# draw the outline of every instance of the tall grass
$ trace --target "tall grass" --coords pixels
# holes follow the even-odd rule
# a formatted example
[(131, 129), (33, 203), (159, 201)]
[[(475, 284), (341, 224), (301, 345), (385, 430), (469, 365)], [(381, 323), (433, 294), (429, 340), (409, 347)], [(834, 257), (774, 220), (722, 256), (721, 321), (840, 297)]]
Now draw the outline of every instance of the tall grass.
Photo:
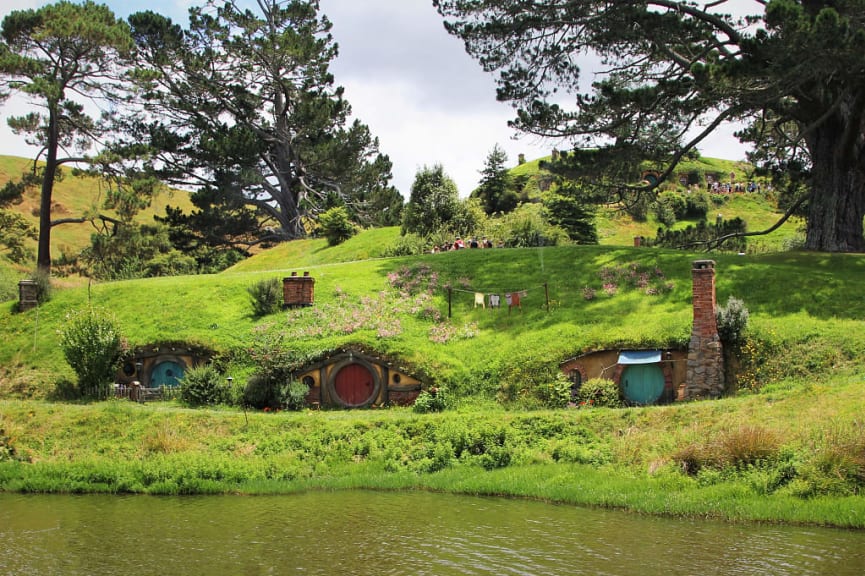
[[(0, 490), (172, 494), (203, 493), (286, 493), (303, 489), (366, 488), (431, 489), (458, 493), (520, 496), (574, 504), (619, 507), (652, 514), (865, 527), (863, 459), (861, 372), (855, 378), (829, 379), (822, 383), (838, 393), (823, 395), (820, 410), (808, 410), (813, 397), (788, 393), (772, 400), (772, 418), (766, 418), (766, 398), (754, 396), (654, 408), (510, 412), (487, 405), (422, 415), (402, 408), (377, 411), (244, 414), (223, 410), (189, 410), (170, 402), (144, 405), (117, 401), (80, 405), (64, 405), (32, 401), (0, 401)], [(700, 455), (701, 469), (681, 466), (686, 453)]]

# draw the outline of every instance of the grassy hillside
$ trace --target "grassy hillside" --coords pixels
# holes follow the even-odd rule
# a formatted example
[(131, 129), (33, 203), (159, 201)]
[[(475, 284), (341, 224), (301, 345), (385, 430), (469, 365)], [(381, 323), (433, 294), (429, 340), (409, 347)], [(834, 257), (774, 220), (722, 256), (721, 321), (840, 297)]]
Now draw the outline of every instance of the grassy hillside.
[[(17, 314), (12, 303), (4, 304), (0, 316), (0, 365), (6, 367), (5, 389), (34, 386), (46, 393), (59, 376), (71, 376), (59, 348), (59, 335), (68, 312), (91, 304), (112, 311), (131, 346), (178, 339), (237, 354), (237, 371), (244, 372), (242, 351), (262, 326), (286, 333), (294, 349), (309, 353), (334, 349), (347, 343), (358, 343), (403, 359), (435, 380), (467, 394), (474, 390), (493, 397), (504, 377), (519, 378), (519, 372), (546, 369), (577, 353), (603, 348), (686, 347), (690, 333), (691, 262), (706, 255), (664, 250), (606, 246), (527, 249), (468, 250), (406, 259), (378, 259), (338, 263), (395, 231), (375, 231), (332, 249), (310, 242), (304, 260), (262, 254), (223, 274), (107, 283), (59, 291), (51, 301), (36, 310)], [(768, 351), (765, 361), (785, 375), (814, 373), (862, 361), (865, 354), (864, 301), (851, 297), (865, 279), (865, 259), (859, 256), (787, 253), (757, 256), (718, 255), (718, 302), (736, 295), (751, 311), (752, 335)], [(262, 278), (281, 278), (301, 269), (315, 277), (315, 307), (283, 312), (261, 319), (253, 318), (247, 288)], [(658, 274), (660, 293), (651, 296), (622, 282), (613, 296), (604, 292), (601, 272), (631, 267)], [(473, 292), (499, 292), (526, 290), (522, 311), (473, 309)], [(411, 282), (432, 287), (429, 293), (396, 287)], [(452, 317), (448, 320), (447, 284), (453, 288)], [(550, 310), (546, 311), (545, 283), (549, 292)], [(594, 289), (594, 299), (586, 300), (586, 288)]]
[[(719, 213), (726, 219), (741, 218), (746, 221), (749, 233), (769, 229), (784, 213), (776, 208), (773, 199), (765, 194), (735, 193), (715, 196), (725, 202), (711, 206), (708, 218), (712, 222)], [(651, 238), (656, 235), (660, 224), (651, 212), (645, 222), (636, 221), (617, 205), (599, 208), (596, 222), (599, 242), (603, 245), (614, 245), (623, 246), (632, 245), (635, 237), (639, 236)], [(695, 160), (682, 161), (677, 171), (678, 175), (698, 174), (703, 183), (709, 174), (723, 182), (729, 182), (732, 174), (736, 182), (746, 183), (753, 178), (751, 166), (744, 162), (702, 157)], [(804, 220), (795, 216), (770, 235), (748, 238), (748, 253), (776, 252), (785, 250), (803, 238)], [(539, 166), (543, 161), (550, 161), (550, 156), (529, 161), (510, 169), (511, 176), (528, 179), (525, 190), (532, 199), (539, 196), (543, 181), (549, 174)], [(667, 182), (661, 186), (661, 190), (677, 190), (685, 194), (687, 189), (675, 182)], [(676, 229), (696, 224), (696, 221), (683, 220), (674, 224)]]
[[(686, 347), (691, 328), (691, 263), (707, 254), (617, 246), (468, 250), (418, 257), (357, 260), (399, 233), (394, 229), (365, 233), (336, 248), (316, 240), (293, 243), (259, 255), (222, 274), (109, 283), (62, 290), (40, 308), (19, 314), (9, 302), (0, 309), (0, 490), (177, 494), (200, 493), (281, 493), (318, 488), (430, 489), (475, 494), (522, 496), (566, 503), (616, 507), (664, 515), (865, 527), (865, 436), (860, 419), (865, 406), (865, 301), (856, 296), (865, 279), (865, 256), (794, 253), (716, 256), (718, 301), (737, 295), (752, 312), (747, 341), (742, 353), (744, 383), (762, 390), (720, 400), (630, 409), (546, 410), (521, 400), (567, 357), (598, 348)], [(202, 344), (222, 353), (220, 367), (241, 383), (254, 369), (244, 351), (264, 334), (284, 333), (291, 348), (310, 354), (355, 342), (402, 361), (460, 399), (442, 414), (418, 415), (405, 408), (268, 414), (230, 409), (192, 410), (171, 402), (140, 405), (124, 401), (70, 404), (38, 400), (71, 375), (58, 344), (68, 313), (91, 305), (111, 310), (131, 346), (171, 340)], [(308, 271), (315, 279), (315, 306), (254, 319), (246, 288), (261, 279), (285, 277), (292, 271)], [(471, 291), (528, 290), (522, 311), (474, 309)], [(650, 271), (659, 294), (651, 295), (620, 280), (614, 294), (602, 289), (613, 271)], [(448, 320), (447, 284), (455, 289)], [(518, 401), (499, 405), (493, 398), (509, 397)], [(550, 307), (547, 311), (543, 284), (549, 289)]]
[[(63, 179), (55, 184), (52, 207), (52, 219), (81, 217), (89, 213), (97, 212), (115, 216), (114, 212), (103, 210), (104, 192), (103, 186), (97, 179), (72, 176), (68, 168)], [(89, 222), (59, 225), (52, 229), (51, 255), (54, 259), (64, 253), (74, 254), (90, 244), (90, 235), (96, 231)], [(154, 199), (152, 205), (137, 216), (137, 221), (144, 223), (153, 223), (153, 215), (164, 215), (167, 205), (178, 206), (186, 211), (192, 207), (187, 195), (181, 192), (166, 190)], [(0, 156), (0, 187), (10, 180), (19, 178), (22, 173), (31, 167), (33, 161), (24, 158), (8, 156)], [(34, 226), (38, 226), (40, 199), (40, 190), (35, 188), (25, 192), (22, 202), (11, 207), (29, 219)], [(34, 250), (36, 245), (34, 240), (31, 245)]]

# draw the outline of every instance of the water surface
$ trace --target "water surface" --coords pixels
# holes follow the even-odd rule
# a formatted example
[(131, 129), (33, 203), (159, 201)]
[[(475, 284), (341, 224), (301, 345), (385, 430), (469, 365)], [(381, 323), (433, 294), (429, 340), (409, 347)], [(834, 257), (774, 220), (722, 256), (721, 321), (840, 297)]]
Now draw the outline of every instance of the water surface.
[(22, 495), (0, 493), (0, 575), (138, 575), (269, 575), (273, 574), (432, 575), (730, 575), (742, 574), (856, 576), (865, 573), (865, 532), (780, 526), (746, 525), (650, 518), (617, 511), (597, 510), (519, 500), (468, 497), (416, 492), (405, 493), (353, 491), (263, 497), (218, 496), (192, 497)]

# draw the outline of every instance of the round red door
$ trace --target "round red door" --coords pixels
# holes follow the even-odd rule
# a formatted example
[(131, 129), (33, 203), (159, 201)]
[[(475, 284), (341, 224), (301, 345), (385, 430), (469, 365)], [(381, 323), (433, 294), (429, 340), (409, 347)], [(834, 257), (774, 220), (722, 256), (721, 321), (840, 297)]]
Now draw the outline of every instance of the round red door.
[(350, 364), (340, 369), (335, 378), (334, 383), (334, 389), (341, 402), (348, 406), (358, 406), (363, 405), (370, 401), (375, 389), (373, 376), (367, 368), (359, 364)]

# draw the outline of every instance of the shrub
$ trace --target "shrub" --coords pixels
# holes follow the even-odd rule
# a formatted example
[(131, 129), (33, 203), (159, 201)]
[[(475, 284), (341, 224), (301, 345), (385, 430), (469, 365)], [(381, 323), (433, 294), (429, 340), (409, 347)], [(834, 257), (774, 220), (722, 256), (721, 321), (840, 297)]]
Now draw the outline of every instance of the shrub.
[(425, 390), (420, 393), (413, 406), (413, 411), (417, 413), (423, 413), (440, 412), (445, 410), (447, 406), (447, 397), (444, 388), (431, 387), (429, 390)]
[(702, 191), (688, 194), (685, 198), (686, 206), (684, 217), (697, 220), (705, 219), (708, 213), (710, 205), (710, 200), (707, 193)]
[(282, 380), (269, 377), (263, 374), (254, 374), (248, 381), (243, 393), (242, 401), (245, 405), (258, 409), (276, 409), (299, 410), (305, 406), (309, 388), (306, 384), (292, 379)]
[(602, 407), (619, 408), (624, 406), (620, 393), (618, 385), (613, 381), (605, 378), (593, 378), (584, 382), (581, 386), (574, 400), (577, 405), (581, 407)]
[(65, 358), (78, 377), (78, 388), (84, 396), (106, 397), (115, 377), (122, 351), (121, 336), (113, 318), (106, 312), (91, 308), (86, 310), (74, 312), (67, 316), (66, 326), (61, 335), (61, 345)]
[(244, 405), (257, 409), (274, 408), (280, 408), (280, 384), (273, 379), (261, 374), (254, 374), (248, 380), (243, 392), (242, 400)]
[(32, 275), (32, 280), (35, 281), (37, 288), (37, 302), (41, 305), (51, 300), (52, 290), (49, 273), (38, 268)]
[(745, 426), (727, 431), (715, 437), (696, 443), (692, 443), (680, 449), (673, 454), (672, 459), (679, 463), (683, 471), (689, 474), (696, 474), (705, 469), (721, 470), (727, 468), (743, 469), (778, 459), (780, 452), (780, 441), (772, 431), (757, 426)]
[(566, 407), (571, 400), (571, 390), (574, 383), (563, 373), (559, 372), (546, 384), (541, 386), (538, 391), (538, 395), (545, 406), (552, 408), (561, 408)]
[(357, 229), (350, 219), (348, 213), (344, 207), (338, 206), (329, 209), (320, 215), (318, 223), (322, 233), (327, 240), (329, 246), (335, 246), (347, 240), (357, 233)]
[(717, 326), (720, 338), (722, 343), (735, 345), (743, 341), (743, 336), (748, 324), (749, 316), (749, 312), (742, 301), (734, 297), (730, 297), (725, 305), (717, 310), (716, 315)]
[(180, 397), (183, 402), (190, 406), (198, 406), (229, 403), (230, 392), (221, 375), (212, 364), (201, 364), (186, 371), (181, 384)]
[(282, 288), (279, 279), (274, 278), (260, 280), (260, 281), (247, 288), (253, 308), (253, 313), (255, 317), (262, 317), (274, 313), (278, 311), (283, 297)]
[(673, 226), (676, 222), (676, 216), (674, 211), (670, 204), (659, 201), (653, 204), (652, 208), (656, 218), (661, 224), (669, 228)]
[(383, 257), (409, 256), (418, 255), (427, 251), (427, 247), (430, 243), (427, 239), (412, 233), (407, 233), (394, 241), (383, 250)]
[(300, 381), (295, 380), (291, 380), (283, 391), (281, 402), (284, 408), (291, 410), (300, 410), (306, 406), (309, 386)]

